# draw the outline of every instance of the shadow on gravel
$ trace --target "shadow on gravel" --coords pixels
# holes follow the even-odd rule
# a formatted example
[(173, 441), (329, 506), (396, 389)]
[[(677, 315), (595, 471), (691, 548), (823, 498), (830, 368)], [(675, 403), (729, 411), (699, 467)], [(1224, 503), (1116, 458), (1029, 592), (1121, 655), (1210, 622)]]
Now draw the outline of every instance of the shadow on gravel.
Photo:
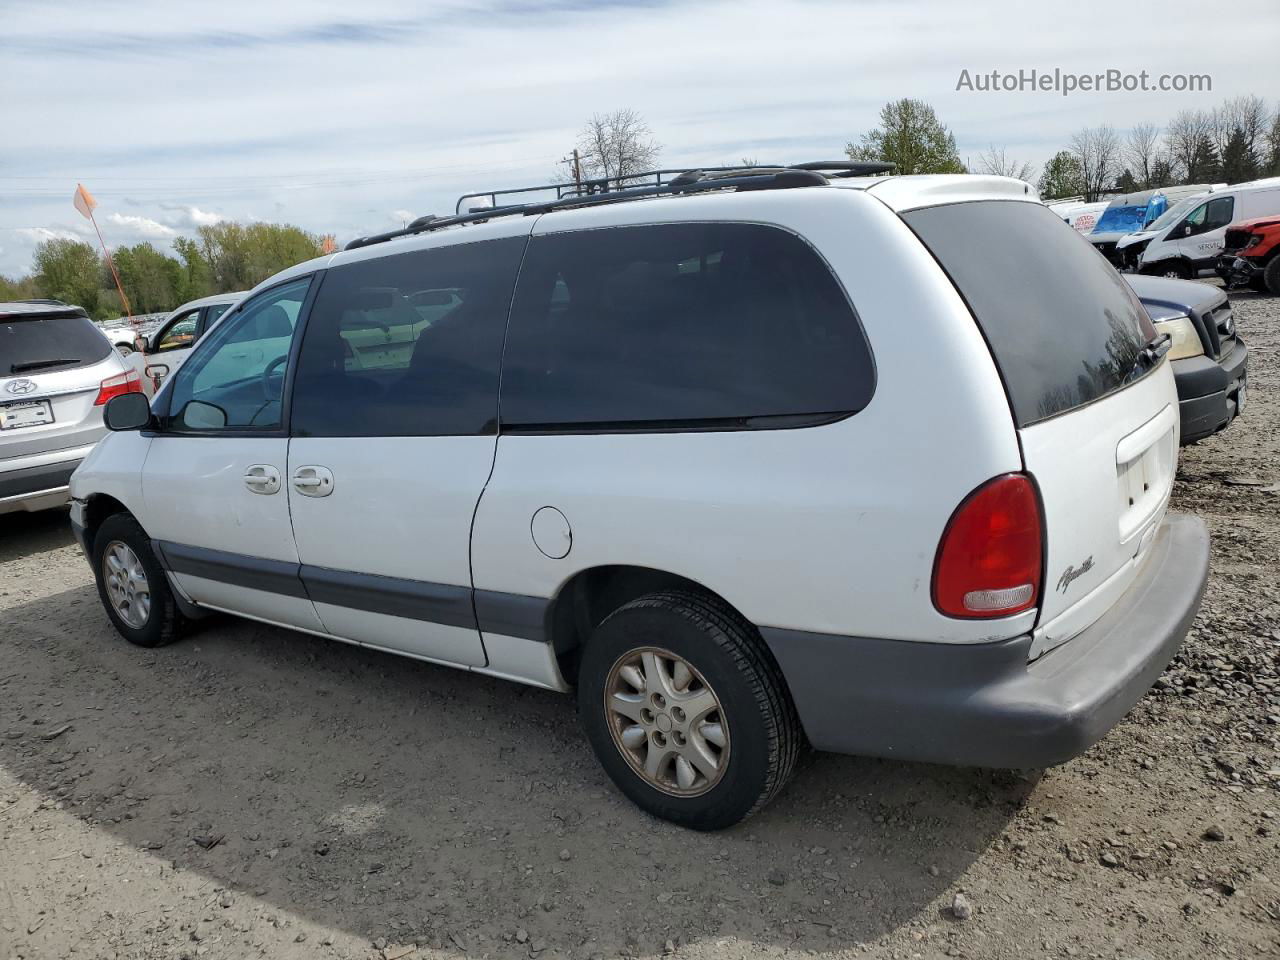
[[(111, 630), (89, 585), (8, 609), (0, 625), (0, 762), (20, 779), (94, 826), (148, 854), (353, 934), (473, 954), (528, 955), (531, 945), (557, 955), (658, 954), (667, 938), (687, 943), (727, 938), (827, 952), (879, 938), (953, 890), (957, 878), (1003, 830), (1035, 782), (1009, 774), (818, 755), (807, 762), (789, 789), (764, 812), (737, 829), (714, 835), (683, 831), (644, 816), (613, 791), (579, 733), (571, 699), (243, 621), (207, 620), (177, 646), (151, 651), (130, 647)], [(528, 945), (510, 940), (518, 927), (528, 932)]]
[(0, 564), (20, 557), (74, 544), (66, 508), (31, 513), (21, 512), (0, 515)]

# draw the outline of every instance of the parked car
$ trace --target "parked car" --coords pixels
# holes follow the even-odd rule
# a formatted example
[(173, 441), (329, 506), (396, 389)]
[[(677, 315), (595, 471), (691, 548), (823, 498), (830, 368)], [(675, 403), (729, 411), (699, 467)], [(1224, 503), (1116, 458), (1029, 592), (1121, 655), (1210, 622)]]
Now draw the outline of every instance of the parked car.
[(1230, 225), (1250, 219), (1280, 215), (1280, 177), (1232, 186), (1215, 191), (1147, 243), (1139, 258), (1139, 270), (1144, 273), (1184, 279), (1195, 278), (1204, 272), (1214, 270), (1224, 246), (1225, 234)]
[(1259, 292), (1268, 292), (1280, 297), (1280, 216), (1271, 216), (1241, 222), (1228, 229), (1224, 236), (1224, 252), (1218, 257), (1217, 271), (1230, 287), (1248, 286)]
[(139, 339), (143, 340), (154, 331), (168, 314), (140, 314), (129, 317), (119, 317), (96, 322), (122, 356), (128, 356), (139, 349)]
[(105, 432), (102, 410), (109, 399), (123, 393), (142, 390), (139, 372), (113, 351), (110, 341), (94, 326), (83, 309), (54, 301), (0, 303), (0, 514), (47, 509), (68, 502), (68, 481), (73, 471)]
[(1248, 348), (1238, 333), (1231, 303), (1222, 289), (1206, 283), (1128, 274), (1124, 277), (1138, 295), (1158, 331), (1171, 336), (1170, 359), (1178, 394), (1182, 445), (1190, 444), (1225, 429), (1243, 410), (1246, 399)]
[(245, 295), (243, 291), (214, 295), (188, 302), (140, 329), (127, 326), (113, 327), (108, 333), (119, 352), (126, 356), (139, 349), (150, 358), (154, 354), (165, 353), (166, 357), (148, 363), (157, 375), (154, 379), (161, 381), (184, 361), (194, 343), (215, 323), (217, 319)]
[(148, 369), (159, 383), (174, 372), (186, 359), (195, 343), (213, 326), (219, 318), (244, 297), (244, 290), (201, 298), (180, 306), (165, 318), (146, 339), (143, 346), (149, 360)]
[[(1001, 768), (1063, 763), (1104, 735), (1148, 688), (1176, 651), (1197, 609), (1207, 576), (1208, 537), (1201, 520), (1167, 512), (1178, 452), (1178, 401), (1167, 347), (1129, 286), (1019, 180), (979, 176), (848, 177), (866, 168), (845, 162), (679, 174), (638, 189), (530, 203), (421, 222), (282, 272), (255, 289), (200, 342), (155, 398), (114, 399), (107, 415), (112, 432), (73, 477), (73, 528), (91, 563), (108, 618), (129, 642), (152, 647), (176, 639), (188, 619), (213, 609), (554, 690), (575, 689), (587, 738), (617, 787), (647, 811), (693, 828), (724, 828), (759, 808), (785, 785), (804, 741), (821, 750)], [(422, 300), (436, 315), (415, 322), (404, 310)], [(382, 338), (385, 354), (356, 350), (359, 341)]]
[(1226, 184), (1210, 185), (1201, 184), (1153, 189), (1127, 194), (1111, 200), (1088, 236), (1090, 243), (1116, 267), (1124, 267), (1124, 261), (1117, 242), (1128, 235), (1144, 231), (1168, 210), (1169, 205), (1191, 196), (1201, 195), (1226, 186)]

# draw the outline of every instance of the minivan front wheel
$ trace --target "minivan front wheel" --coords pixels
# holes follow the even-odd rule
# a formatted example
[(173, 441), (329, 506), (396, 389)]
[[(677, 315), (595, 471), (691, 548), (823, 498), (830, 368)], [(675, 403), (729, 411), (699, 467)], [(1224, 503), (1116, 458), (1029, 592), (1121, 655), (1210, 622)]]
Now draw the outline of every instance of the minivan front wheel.
[(586, 734), (608, 775), (631, 800), (651, 814), (694, 829), (711, 830), (731, 826), (755, 812), (779, 792), (792, 774), (804, 736), (779, 669), (755, 630), (723, 604), (694, 593), (672, 591), (644, 596), (619, 608), (597, 627), (587, 644), (579, 674), (579, 708)]
[(155, 647), (172, 642), (180, 633), (186, 621), (177, 606), (164, 573), (153, 553), (149, 539), (136, 520), (125, 514), (116, 514), (103, 521), (94, 538), (91, 557), (101, 602), (113, 625), (126, 640), (138, 646)]

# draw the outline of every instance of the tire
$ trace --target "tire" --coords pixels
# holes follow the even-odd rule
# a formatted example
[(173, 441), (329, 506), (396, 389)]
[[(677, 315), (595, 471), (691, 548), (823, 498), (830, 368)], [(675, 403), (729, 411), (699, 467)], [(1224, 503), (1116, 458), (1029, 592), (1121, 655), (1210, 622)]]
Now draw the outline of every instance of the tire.
[[(115, 514), (104, 520), (95, 536), (92, 551), (92, 561), (99, 595), (104, 608), (114, 627), (130, 643), (143, 647), (159, 647), (172, 642), (180, 636), (187, 622), (178, 608), (166, 577), (152, 550), (150, 540), (135, 519), (127, 514)], [(143, 607), (140, 591), (136, 591), (123, 613), (115, 599), (121, 595), (108, 581), (108, 550), (117, 562), (126, 554), (119, 550), (121, 546), (127, 549), (145, 574), (147, 603)], [(132, 563), (125, 563), (125, 570), (132, 569)], [(132, 581), (135, 591), (138, 583), (135, 577)], [(131, 610), (134, 623), (128, 620)]]
[(133, 347), (124, 343), (116, 343), (115, 348), (121, 357), (127, 357), (136, 351)]
[(1265, 269), (1263, 274), (1266, 287), (1272, 295), (1280, 296), (1280, 255), (1272, 257)]
[(1150, 271), (1154, 275), (1185, 280), (1191, 278), (1191, 272), (1185, 263), (1180, 260), (1173, 260), (1154, 266)]
[[(721, 602), (690, 592), (674, 591), (649, 594), (621, 606), (595, 629), (587, 643), (579, 671), (578, 702), (585, 733), (606, 772), (623, 793), (649, 814), (695, 830), (717, 830), (732, 826), (759, 810), (781, 790), (793, 773), (804, 739), (800, 723), (779, 668), (756, 630)], [(680, 759), (669, 758), (655, 779), (669, 781), (659, 787), (641, 769), (653, 749), (662, 757), (669, 750), (695, 751), (717, 758), (714, 778), (684, 760), (684, 775), (692, 771), (697, 781), (682, 789)], [(627, 664), (642, 668), (655, 662), (665, 663), (670, 699), (655, 709), (649, 680), (641, 688), (624, 680)], [(650, 720), (632, 719), (608, 708), (605, 701), (619, 691), (636, 696), (627, 711), (643, 703)], [(681, 712), (680, 704), (707, 703), (708, 693), (716, 708), (705, 721)], [(679, 659), (693, 671), (681, 693)]]

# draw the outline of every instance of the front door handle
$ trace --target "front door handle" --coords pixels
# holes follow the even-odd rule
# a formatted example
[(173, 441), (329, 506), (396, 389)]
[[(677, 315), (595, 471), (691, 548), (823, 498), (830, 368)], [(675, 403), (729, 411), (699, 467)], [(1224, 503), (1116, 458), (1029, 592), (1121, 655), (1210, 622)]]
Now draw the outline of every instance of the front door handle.
[(313, 497), (324, 497), (330, 495), (334, 488), (334, 480), (332, 472), (327, 468), (322, 466), (308, 465), (296, 468), (292, 473), (291, 480), (294, 488), (303, 495)]
[(274, 494), (280, 489), (281, 475), (278, 469), (273, 466), (264, 464), (254, 464), (247, 468), (243, 478), (245, 484), (249, 490), (255, 493), (266, 495)]

